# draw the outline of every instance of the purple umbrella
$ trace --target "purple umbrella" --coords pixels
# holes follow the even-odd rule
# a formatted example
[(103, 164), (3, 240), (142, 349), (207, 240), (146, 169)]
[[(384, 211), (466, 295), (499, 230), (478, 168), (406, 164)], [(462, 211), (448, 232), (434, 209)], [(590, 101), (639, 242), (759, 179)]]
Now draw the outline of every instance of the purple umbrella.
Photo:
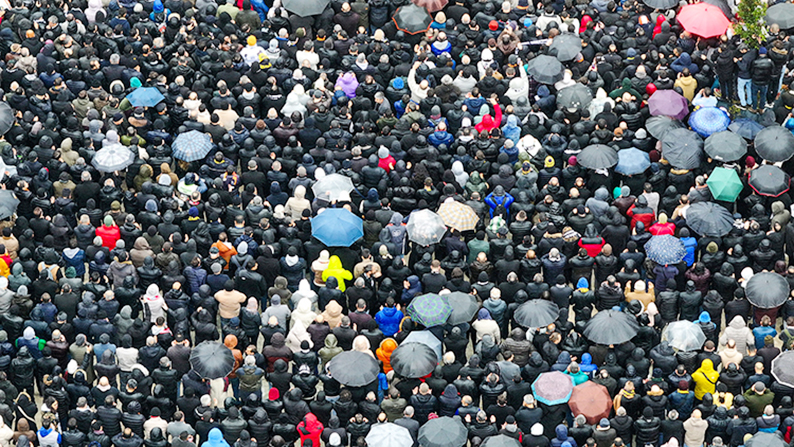
[(689, 112), (688, 100), (673, 90), (658, 90), (648, 99), (648, 104), (651, 115), (656, 116), (666, 116), (677, 119), (683, 119)]

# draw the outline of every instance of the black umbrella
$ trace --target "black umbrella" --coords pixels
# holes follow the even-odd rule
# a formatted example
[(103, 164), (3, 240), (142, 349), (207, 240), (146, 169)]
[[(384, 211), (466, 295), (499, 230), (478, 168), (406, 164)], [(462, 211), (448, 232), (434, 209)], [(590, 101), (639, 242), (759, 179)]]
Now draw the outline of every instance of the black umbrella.
[(423, 447), (462, 447), (467, 443), (468, 435), (467, 429), (459, 419), (444, 416), (437, 418), (428, 420), (419, 430), (418, 435), (418, 442)]
[(514, 314), (514, 320), (521, 326), (527, 328), (532, 328), (543, 327), (555, 321), (559, 316), (559, 309), (557, 305), (550, 301), (539, 299), (533, 299), (521, 304), (516, 310)]
[(390, 359), (391, 366), (398, 375), (407, 378), (420, 378), (432, 372), (438, 364), (438, 357), (435, 351), (425, 344), (420, 343), (408, 342), (400, 345), (394, 350)]
[(592, 100), (592, 91), (584, 85), (579, 83), (577, 83), (571, 86), (566, 87), (558, 91), (557, 96), (557, 105), (567, 108), (579, 109), (583, 109), (588, 107)]
[(789, 285), (785, 278), (777, 273), (769, 272), (761, 272), (753, 275), (748, 281), (745, 288), (745, 294), (749, 302), (755, 306), (762, 309), (774, 309), (784, 304), (789, 296), (790, 290)]
[(748, 140), (754, 140), (759, 132), (764, 129), (764, 126), (753, 120), (745, 118), (741, 118), (734, 121), (728, 126), (728, 130), (738, 134)]
[(794, 351), (788, 350), (775, 357), (771, 363), (772, 374), (776, 381), (788, 387), (794, 388)]
[(722, 11), (726, 18), (730, 19), (734, 17), (735, 15), (725, 0), (704, 0), (705, 3), (718, 7)]
[(216, 379), (226, 377), (233, 371), (235, 360), (232, 352), (229, 348), (222, 344), (217, 342), (206, 341), (197, 345), (191, 352), (189, 360), (192, 368), (204, 379)]
[(522, 444), (516, 438), (508, 436), (503, 434), (492, 436), (487, 437), (480, 445), (480, 447), (520, 447)]
[(617, 153), (612, 147), (601, 144), (594, 144), (586, 147), (576, 156), (577, 163), (586, 168), (591, 169), (607, 169), (617, 165), (619, 159)]
[(8, 103), (4, 102), (0, 102), (0, 136), (1, 136), (8, 132), (13, 125), (15, 121), (14, 111)]
[(788, 444), (778, 430), (773, 433), (763, 432), (757, 432), (749, 439), (744, 444), (745, 447), (788, 447)]
[(379, 365), (373, 357), (362, 352), (354, 351), (346, 351), (337, 355), (330, 361), (328, 366), (332, 377), (338, 382), (344, 385), (355, 387), (365, 386), (375, 381), (380, 371)]
[(763, 165), (750, 172), (748, 182), (751, 188), (759, 195), (773, 197), (777, 197), (789, 190), (790, 186), (790, 178), (788, 174), (778, 167), (770, 165)]
[(662, 156), (673, 166), (680, 169), (694, 169), (700, 166), (703, 149), (703, 139), (696, 133), (686, 129), (675, 129), (666, 133), (662, 140)]
[(637, 335), (639, 329), (639, 325), (633, 317), (626, 313), (616, 310), (609, 309), (600, 311), (587, 322), (583, 332), (584, 336), (591, 341), (598, 344), (607, 345), (619, 344), (627, 342)]
[(551, 85), (563, 79), (563, 66), (556, 57), (545, 55), (540, 55), (528, 61), (527, 71), (537, 82)]
[(669, 9), (679, 5), (678, 1), (674, 0), (643, 0), (643, 3), (650, 7), (654, 9)]
[(747, 143), (745, 139), (738, 134), (730, 131), (721, 131), (711, 135), (704, 141), (704, 150), (708, 156), (715, 160), (725, 162), (738, 160), (747, 153)]
[(447, 301), (453, 310), (447, 320), (447, 324), (454, 325), (471, 322), (476, 315), (480, 307), (475, 297), (472, 295), (461, 292), (453, 292), (446, 295), (442, 295), (442, 298)]
[(761, 157), (770, 162), (781, 162), (789, 160), (794, 154), (794, 135), (787, 129), (778, 125), (775, 125), (765, 128), (757, 134), (754, 142), (756, 151)]
[(577, 34), (567, 33), (563, 33), (554, 37), (549, 48), (550, 55), (556, 53), (556, 58), (562, 62), (572, 61), (582, 50), (582, 43), (581, 39)]
[[(12, 216), (16, 211), (17, 207), (20, 202), (16, 197), (12, 190), (0, 190), (0, 219), (6, 219)], [(4, 176), (0, 172), (0, 177)]]
[(768, 25), (775, 23), (779, 25), (780, 29), (784, 30), (794, 28), (794, 4), (786, 2), (784, 3), (778, 3), (769, 7), (765, 18)]
[(732, 214), (724, 207), (712, 202), (698, 202), (689, 206), (686, 212), (686, 223), (689, 228), (701, 235), (719, 237), (726, 235), (732, 230), (734, 221)]
[(412, 35), (422, 33), (426, 31), (432, 22), (432, 18), (426, 9), (412, 3), (399, 7), (392, 17), (397, 29)]
[(300, 17), (307, 17), (321, 14), (330, 3), (330, 0), (282, 0), (282, 6), (288, 11)]
[(646, 122), (646, 128), (648, 132), (652, 136), (658, 140), (661, 140), (668, 131), (676, 129), (682, 129), (686, 127), (681, 121), (665, 116), (652, 116)]

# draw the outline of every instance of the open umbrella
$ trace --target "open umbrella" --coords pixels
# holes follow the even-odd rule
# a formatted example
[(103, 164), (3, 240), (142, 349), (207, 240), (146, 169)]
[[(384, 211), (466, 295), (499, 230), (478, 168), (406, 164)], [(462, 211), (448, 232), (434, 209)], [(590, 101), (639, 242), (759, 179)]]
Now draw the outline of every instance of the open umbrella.
[(744, 442), (744, 447), (788, 447), (789, 443), (784, 439), (780, 431), (775, 431), (774, 433), (762, 432), (758, 431), (751, 438)]
[(414, 330), (404, 339), (402, 343), (418, 343), (426, 346), (433, 350), (439, 362), (442, 358), (442, 343), (432, 332), (425, 330), (420, 331), (418, 330)]
[(736, 133), (729, 131), (722, 131), (712, 134), (704, 141), (704, 150), (708, 156), (715, 160), (725, 162), (738, 160), (747, 153), (747, 144), (746, 140)]
[(445, 225), (451, 228), (462, 232), (475, 230), (478, 222), (479, 218), (475, 211), (469, 206), (450, 198), (440, 205), (437, 213), (442, 219)]
[(477, 314), (480, 306), (476, 299), (473, 295), (460, 292), (452, 292), (442, 296), (452, 308), (452, 312), (448, 318), (447, 324), (454, 325), (471, 322)]
[(665, 116), (676, 119), (683, 119), (689, 112), (689, 107), (687, 99), (673, 90), (658, 90), (651, 95), (648, 101), (649, 110), (652, 116)]
[(431, 327), (441, 325), (445, 323), (452, 312), (452, 308), (447, 301), (439, 295), (432, 293), (428, 293), (414, 298), (408, 306), (407, 310), (410, 317), (415, 321), (426, 327)]
[(534, 395), (537, 401), (550, 406), (567, 403), (571, 396), (574, 386), (573, 380), (571, 376), (558, 371), (542, 372), (536, 379), (531, 386)]
[(759, 123), (753, 120), (745, 118), (741, 118), (734, 121), (728, 126), (728, 130), (737, 134), (748, 140), (754, 140), (757, 135), (764, 127)]
[(433, 13), (441, 10), (448, 4), (448, 0), (412, 0), (412, 2), (418, 6), (425, 8), (429, 13)]
[(662, 340), (667, 341), (670, 346), (680, 351), (695, 351), (701, 349), (707, 338), (698, 324), (687, 320), (680, 320), (669, 323), (662, 334)]
[(576, 84), (560, 89), (557, 94), (557, 105), (567, 108), (579, 109), (583, 109), (588, 107), (592, 100), (592, 95), (591, 90), (584, 85), (577, 82)]
[(330, 0), (282, 0), (282, 6), (288, 11), (300, 17), (307, 17), (321, 14), (330, 3)]
[(782, 3), (778, 3), (768, 7), (765, 19), (768, 25), (771, 25), (775, 23), (783, 30), (794, 28), (794, 4), (787, 2)]
[(717, 37), (723, 35), (729, 27), (731, 23), (719, 7), (706, 3), (698, 3), (684, 6), (678, 13), (677, 18), (679, 22), (685, 30), (692, 34), (705, 38)]
[(556, 51), (556, 58), (562, 62), (567, 62), (572, 60), (582, 51), (582, 41), (578, 34), (568, 33), (563, 33), (554, 37), (550, 46), (549, 49), (550, 54), (555, 54), (551, 52)]
[(204, 159), (212, 148), (212, 142), (209, 135), (196, 130), (193, 130), (177, 135), (173, 142), (171, 147), (173, 157), (186, 162), (190, 162)]
[(480, 447), (520, 447), (522, 444), (516, 438), (508, 436), (503, 434), (492, 436), (487, 437), (480, 445)]
[(380, 371), (379, 365), (373, 357), (362, 352), (354, 351), (345, 351), (333, 357), (328, 366), (331, 376), (338, 382), (344, 385), (355, 387), (365, 386), (375, 381)]
[(617, 152), (618, 158), (618, 162), (615, 167), (615, 171), (624, 175), (634, 175), (639, 174), (647, 170), (650, 166), (650, 161), (649, 154), (636, 148), (621, 149)]
[(727, 235), (733, 228), (734, 219), (731, 213), (723, 206), (710, 202), (697, 202), (689, 206), (686, 213), (686, 223), (688, 227), (697, 233), (704, 236), (719, 237)]
[(402, 31), (408, 34), (413, 35), (425, 32), (429, 27), (433, 19), (425, 8), (412, 3), (406, 5), (400, 6), (394, 14), (392, 18), (398, 30)]
[(596, 169), (607, 169), (615, 166), (618, 162), (618, 156), (616, 151), (612, 147), (602, 144), (594, 144), (586, 147), (576, 156), (577, 163), (586, 168), (595, 170)]
[(697, 133), (686, 129), (675, 129), (666, 133), (662, 140), (662, 156), (673, 166), (680, 169), (694, 169), (700, 166), (703, 149), (703, 141)]
[(409, 217), (406, 227), (407, 232), (410, 240), (422, 246), (428, 246), (440, 242), (446, 232), (446, 226), (443, 219), (437, 214), (429, 210), (425, 209), (412, 212)]
[(94, 156), (92, 160), (93, 166), (99, 171), (109, 173), (124, 169), (132, 164), (136, 160), (136, 155), (127, 147), (121, 144), (112, 144), (99, 150)]
[(10, 217), (15, 213), (20, 202), (17, 198), (15, 194), (12, 190), (0, 190), (0, 219), (6, 219)]
[(766, 309), (774, 309), (784, 304), (788, 298), (790, 290), (789, 285), (784, 277), (774, 272), (760, 272), (753, 275), (748, 281), (745, 288), (745, 294), (749, 302), (757, 308)]
[(674, 7), (678, 6), (678, 2), (674, 0), (643, 0), (644, 4), (654, 9), (670, 9)]
[(626, 313), (616, 310), (608, 309), (597, 312), (586, 324), (583, 333), (587, 339), (595, 343), (605, 345), (622, 344), (632, 339), (638, 332), (639, 326), (635, 318)]
[(749, 175), (748, 182), (749, 186), (759, 195), (771, 197), (777, 197), (789, 190), (790, 186), (790, 176), (780, 168), (770, 165), (764, 165), (752, 170)]
[(1, 136), (8, 132), (14, 124), (15, 120), (14, 110), (12, 108), (8, 103), (4, 102), (0, 102), (0, 136)]
[(210, 341), (206, 341), (199, 344), (193, 348), (190, 354), (189, 361), (192, 368), (200, 377), (211, 380), (225, 377), (229, 375), (233, 370), (235, 363), (234, 355), (230, 349), (221, 343)]
[(393, 351), (390, 360), (391, 365), (397, 375), (407, 378), (419, 378), (431, 373), (438, 364), (438, 357), (433, 349), (424, 344), (418, 343), (407, 343), (403, 342)]
[(346, 201), (350, 200), (350, 193), (354, 188), (352, 181), (349, 177), (338, 174), (329, 174), (317, 181), (312, 187), (315, 197), (322, 198), (329, 201)]
[(685, 126), (681, 121), (665, 116), (661, 115), (659, 116), (651, 116), (646, 122), (646, 128), (649, 134), (658, 140), (661, 140), (667, 132), (674, 129), (685, 128)]
[(563, 79), (563, 66), (556, 57), (545, 55), (539, 55), (529, 61), (527, 65), (527, 71), (538, 83), (551, 85)]
[(590, 380), (574, 387), (568, 405), (571, 411), (574, 416), (583, 415), (589, 424), (596, 424), (603, 418), (609, 417), (612, 406), (612, 400), (607, 388)]
[(727, 130), (731, 121), (730, 117), (726, 111), (717, 107), (702, 107), (692, 112), (688, 121), (691, 128), (704, 138), (716, 133)]
[(342, 208), (330, 208), (322, 211), (315, 217), (311, 219), (311, 235), (328, 247), (349, 247), (358, 240), (364, 236), (363, 227), (363, 220), (346, 209)]
[(429, 420), (420, 427), (417, 440), (422, 447), (462, 447), (467, 443), (468, 437), (468, 431), (459, 418), (452, 418), (445, 416)]
[(644, 245), (647, 257), (655, 263), (663, 265), (676, 264), (682, 261), (686, 254), (686, 251), (682, 242), (677, 238), (671, 235), (661, 235), (657, 236), (652, 236), (649, 241)]
[(770, 162), (783, 162), (789, 160), (794, 154), (794, 137), (790, 130), (778, 125), (763, 128), (756, 136), (754, 145), (757, 153), (763, 158)]
[(153, 107), (165, 99), (164, 95), (155, 87), (138, 87), (125, 97), (133, 107)]
[(744, 186), (736, 171), (732, 169), (720, 167), (716, 167), (712, 173), (708, 178), (706, 183), (714, 199), (718, 201), (731, 202), (735, 202), (742, 190)]
[(771, 365), (772, 374), (776, 381), (783, 385), (794, 388), (794, 351), (790, 350), (786, 350), (773, 359)]
[(366, 443), (368, 447), (412, 447), (414, 442), (410, 432), (407, 428), (398, 425), (390, 422), (385, 423), (379, 423), (372, 425), (365, 439)]
[(735, 15), (728, 4), (726, 0), (703, 0), (707, 3), (717, 7), (722, 11), (726, 18), (731, 18), (735, 16)]
[(516, 322), (521, 326), (527, 328), (534, 328), (543, 327), (555, 321), (559, 316), (559, 309), (557, 305), (550, 301), (539, 299), (533, 299), (522, 303), (516, 310), (513, 317)]

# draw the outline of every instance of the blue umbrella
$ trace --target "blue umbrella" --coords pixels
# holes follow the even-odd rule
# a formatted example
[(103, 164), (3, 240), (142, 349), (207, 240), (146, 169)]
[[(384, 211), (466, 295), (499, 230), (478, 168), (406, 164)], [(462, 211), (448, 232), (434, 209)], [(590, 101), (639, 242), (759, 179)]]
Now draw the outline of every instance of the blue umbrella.
[(314, 237), (328, 247), (348, 247), (364, 236), (362, 219), (356, 216), (349, 211), (343, 208), (323, 210), (317, 217), (311, 219), (312, 235)]
[(748, 140), (754, 140), (758, 133), (765, 128), (758, 122), (745, 118), (740, 118), (731, 123), (728, 127), (729, 130), (739, 135)]
[(624, 175), (633, 175), (642, 173), (650, 167), (650, 163), (649, 154), (636, 148), (630, 148), (617, 151), (618, 159), (618, 163), (615, 168), (615, 171)]
[(693, 112), (690, 116), (689, 120), (689, 124), (692, 129), (704, 138), (709, 136), (714, 133), (726, 130), (731, 122), (730, 117), (726, 111), (716, 107), (701, 107)]
[(137, 87), (134, 91), (127, 95), (126, 99), (128, 100), (133, 107), (152, 107), (156, 105), (164, 99), (163, 95), (156, 87)]
[(659, 236), (653, 236), (645, 245), (646, 254), (652, 261), (662, 265), (675, 264), (683, 260), (686, 254), (686, 249), (680, 239), (670, 235), (663, 235)]
[(204, 159), (212, 148), (212, 142), (209, 135), (200, 132), (196, 130), (192, 130), (178, 135), (172, 144), (172, 150), (174, 158), (188, 162)]

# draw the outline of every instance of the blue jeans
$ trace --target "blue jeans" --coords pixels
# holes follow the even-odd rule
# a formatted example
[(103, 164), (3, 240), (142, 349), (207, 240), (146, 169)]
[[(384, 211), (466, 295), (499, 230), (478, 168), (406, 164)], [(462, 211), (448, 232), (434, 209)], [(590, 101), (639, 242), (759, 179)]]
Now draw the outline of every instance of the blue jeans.
[(741, 105), (746, 106), (750, 104), (750, 95), (751, 79), (738, 78), (737, 82), (738, 88), (738, 97)]
[(764, 85), (762, 84), (758, 84), (753, 82), (751, 87), (752, 97), (752, 105), (754, 109), (760, 109), (766, 105), (768, 88), (768, 84)]

